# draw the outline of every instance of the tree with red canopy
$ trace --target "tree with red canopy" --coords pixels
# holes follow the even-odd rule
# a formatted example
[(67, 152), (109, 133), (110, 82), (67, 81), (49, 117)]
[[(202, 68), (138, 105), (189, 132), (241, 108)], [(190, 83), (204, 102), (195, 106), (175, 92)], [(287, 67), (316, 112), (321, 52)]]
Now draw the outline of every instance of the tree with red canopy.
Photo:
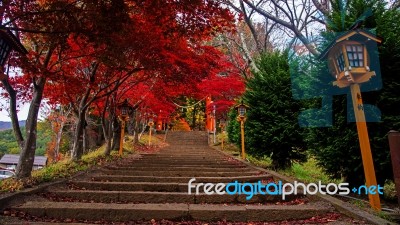
[[(9, 68), (22, 68), (21, 74), (14, 78), (10, 76), (3, 84), (24, 96), (31, 102), (27, 123), (27, 132), (25, 141), (20, 135), (21, 155), (17, 170), (17, 177), (21, 178), (30, 176), (36, 144), (36, 123), (40, 104), (44, 95), (52, 100), (57, 99), (53, 95), (58, 96), (58, 104), (65, 102), (78, 103), (75, 112), (78, 117), (74, 142), (74, 159), (78, 160), (82, 154), (81, 139), (81, 132), (84, 125), (84, 115), (91, 104), (98, 99), (106, 97), (118, 89), (120, 85), (133, 76), (139, 81), (156, 77), (171, 82), (186, 78), (186, 72), (199, 66), (197, 59), (201, 58), (203, 41), (208, 39), (214, 34), (226, 28), (231, 28), (232, 17), (228, 10), (222, 7), (215, 1), (158, 1), (154, 0), (132, 1), (125, 0), (107, 1), (85, 0), (80, 1), (60, 0), (56, 1), (44, 0), (12, 0), (3, 2), (1, 14), (2, 26), (18, 32), (19, 36), (29, 51), (28, 57), (13, 57), (8, 64)], [(200, 79), (205, 73), (198, 73), (194, 78)], [(44, 92), (47, 85), (51, 85), (52, 90)], [(12, 117), (12, 121), (18, 121), (16, 114)]]

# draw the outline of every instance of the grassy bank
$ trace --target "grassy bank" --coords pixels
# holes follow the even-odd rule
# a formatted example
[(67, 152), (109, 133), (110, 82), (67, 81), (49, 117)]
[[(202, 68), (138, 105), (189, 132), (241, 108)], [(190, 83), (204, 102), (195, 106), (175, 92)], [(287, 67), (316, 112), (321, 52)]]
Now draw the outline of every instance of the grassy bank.
[(300, 181), (307, 183), (316, 183), (320, 181), (325, 184), (330, 183), (335, 183), (337, 184), (343, 181), (339, 179), (333, 179), (328, 176), (322, 169), (321, 167), (317, 165), (317, 161), (313, 158), (308, 158), (306, 162), (302, 163), (300, 163), (294, 162), (290, 168), (283, 170), (277, 171), (287, 176), (293, 177)]
[[(320, 181), (323, 183), (340, 183), (342, 180), (335, 179), (331, 179), (322, 169), (322, 168), (317, 165), (317, 161), (313, 158), (309, 158), (305, 163), (301, 163), (293, 162), (291, 167), (284, 170), (280, 170), (276, 172), (278, 172), (285, 175), (293, 178), (296, 180), (306, 183), (316, 182)], [(262, 168), (268, 169), (272, 169), (272, 161), (268, 156), (258, 157), (251, 154), (247, 154), (246, 159), (252, 164)], [(231, 144), (226, 144), (223, 150), (235, 156), (240, 157), (240, 150), (235, 145)]]
[(145, 134), (138, 144), (134, 146), (132, 137), (130, 137), (124, 142), (122, 158), (119, 156), (117, 151), (112, 151), (109, 156), (104, 156), (105, 145), (102, 146), (82, 156), (81, 161), (72, 161), (68, 158), (62, 160), (58, 162), (51, 164), (40, 170), (33, 171), (31, 178), (20, 180), (12, 178), (0, 180), (0, 192), (12, 192), (37, 185), (45, 182), (52, 181), (57, 179), (70, 177), (78, 173), (78, 172), (87, 170), (95, 166), (99, 166), (121, 159), (134, 152), (151, 151), (163, 145), (163, 142), (159, 139), (155, 137), (152, 138), (152, 148), (147, 147), (148, 142), (148, 138)]

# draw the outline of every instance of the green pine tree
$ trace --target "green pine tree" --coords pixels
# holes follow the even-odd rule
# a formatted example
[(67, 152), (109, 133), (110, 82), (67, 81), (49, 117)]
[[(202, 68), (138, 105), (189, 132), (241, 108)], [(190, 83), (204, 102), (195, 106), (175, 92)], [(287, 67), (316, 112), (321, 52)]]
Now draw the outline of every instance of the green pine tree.
[(280, 169), (290, 167), (293, 160), (305, 160), (305, 152), (303, 138), (303, 130), (299, 127), (297, 119), (301, 105), (299, 101), (293, 99), (291, 89), (291, 85), (287, 53), (275, 52), (273, 53), (265, 53), (257, 62), (260, 71), (255, 73), (253, 78), (248, 80), (246, 84), (246, 91), (243, 96), (244, 101), (250, 108), (247, 114), (247, 120), (245, 124), (246, 138), (246, 150), (250, 153), (260, 156), (268, 155), (272, 160), (274, 168)]

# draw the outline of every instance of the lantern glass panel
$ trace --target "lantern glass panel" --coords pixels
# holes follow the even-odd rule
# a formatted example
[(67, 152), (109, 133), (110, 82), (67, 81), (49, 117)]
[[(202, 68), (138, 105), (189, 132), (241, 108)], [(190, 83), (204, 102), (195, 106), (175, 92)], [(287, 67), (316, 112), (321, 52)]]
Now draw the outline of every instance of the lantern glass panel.
[(125, 106), (123, 106), (121, 110), (121, 114), (124, 116), (129, 114), (129, 107)]
[(357, 44), (353, 44), (351, 45), (347, 45), (346, 48), (347, 54), (349, 61), (349, 65), (352, 67), (364, 67), (364, 49), (362, 45)]
[(2, 67), (5, 63), (7, 59), (9, 52), (10, 54), (11, 49), (7, 42), (6, 42), (2, 39), (0, 37), (0, 64)]
[(342, 51), (341, 51), (335, 56), (337, 64), (339, 71), (340, 72), (344, 71), (345, 64), (344, 59), (344, 57)]
[(242, 116), (244, 116), (246, 112), (246, 108), (243, 106), (239, 106), (238, 111), (239, 111), (239, 115)]

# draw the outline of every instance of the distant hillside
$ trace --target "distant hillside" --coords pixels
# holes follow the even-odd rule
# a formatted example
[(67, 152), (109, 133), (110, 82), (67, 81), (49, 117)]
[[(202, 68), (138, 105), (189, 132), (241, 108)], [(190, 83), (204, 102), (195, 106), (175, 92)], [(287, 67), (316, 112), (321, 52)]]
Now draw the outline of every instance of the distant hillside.
[[(11, 128), (11, 122), (0, 122), (1, 129), (0, 132), (0, 154), (18, 154), (20, 150), (13, 131)], [(39, 120), (38, 125), (37, 135), (36, 150), (35, 155), (39, 155), (43, 156), (45, 154), (48, 144), (51, 140), (52, 135), (52, 131), (50, 125), (45, 122), (40, 122)], [(22, 135), (25, 137), (26, 132), (25, 127), (25, 121), (20, 121)]]
[[(11, 122), (1, 121), (0, 122), (0, 131), (5, 130), (12, 129), (12, 124)], [(24, 127), (26, 122), (27, 121), (19, 121), (19, 125), (22, 127)]]

